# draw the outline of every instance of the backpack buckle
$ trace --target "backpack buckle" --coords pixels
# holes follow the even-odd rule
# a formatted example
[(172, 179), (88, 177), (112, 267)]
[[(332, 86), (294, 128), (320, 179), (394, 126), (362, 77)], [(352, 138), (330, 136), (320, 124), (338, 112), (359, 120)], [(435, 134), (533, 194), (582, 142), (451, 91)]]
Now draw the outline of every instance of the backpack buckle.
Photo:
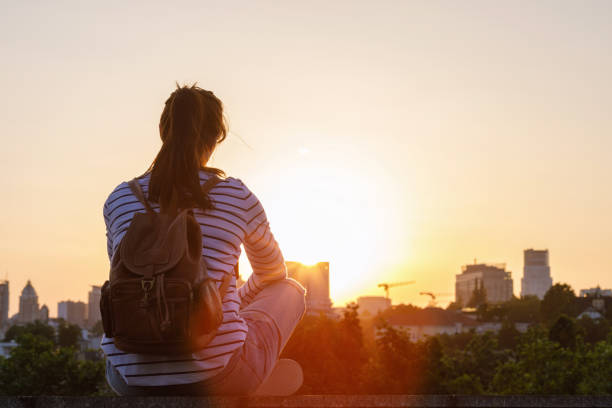
[(143, 291), (148, 292), (152, 290), (154, 283), (154, 279), (149, 279), (143, 278), (141, 281), (141, 286), (143, 290)]
[(154, 285), (154, 279), (147, 278), (143, 278), (141, 281), (141, 286), (144, 292), (144, 297), (140, 302), (140, 306), (146, 309), (149, 305), (149, 293), (152, 289)]

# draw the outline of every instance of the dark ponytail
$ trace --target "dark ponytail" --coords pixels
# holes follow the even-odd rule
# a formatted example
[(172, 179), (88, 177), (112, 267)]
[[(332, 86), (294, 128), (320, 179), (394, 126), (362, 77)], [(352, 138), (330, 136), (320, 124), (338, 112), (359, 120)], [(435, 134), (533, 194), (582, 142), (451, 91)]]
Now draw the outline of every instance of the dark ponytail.
[[(179, 87), (177, 83), (177, 88), (167, 100), (160, 119), (160, 134), (163, 144), (149, 170), (151, 174), (149, 186), (149, 200), (158, 203), (163, 211), (173, 208), (189, 208), (196, 207), (207, 209), (213, 207), (207, 195), (203, 193), (200, 186), (199, 171), (202, 167), (201, 159), (205, 152), (212, 152), (217, 144), (225, 139), (227, 130), (223, 115), (222, 102), (211, 92), (200, 88), (195, 85)], [(221, 170), (206, 167), (205, 170), (220, 176), (224, 175)]]

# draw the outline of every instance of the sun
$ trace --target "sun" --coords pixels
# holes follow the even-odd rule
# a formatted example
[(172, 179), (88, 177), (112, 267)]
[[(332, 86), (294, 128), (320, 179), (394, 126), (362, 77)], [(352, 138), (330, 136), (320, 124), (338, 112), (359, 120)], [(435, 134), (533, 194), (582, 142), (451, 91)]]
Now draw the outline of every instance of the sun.
[[(309, 265), (325, 261), (330, 263), (330, 283), (332, 300), (344, 300), (354, 299), (382, 279), (386, 251), (392, 251), (393, 247), (388, 241), (394, 238), (394, 231), (386, 219), (392, 208), (392, 201), (381, 202), (377, 198), (383, 183), (377, 175), (362, 168), (350, 168), (337, 161), (326, 160), (311, 149), (301, 148), (293, 161), (277, 174), (275, 182), (266, 193), (263, 201), (272, 231), (280, 247), (286, 261), (294, 261)], [(251, 270), (241, 265), (241, 271)]]

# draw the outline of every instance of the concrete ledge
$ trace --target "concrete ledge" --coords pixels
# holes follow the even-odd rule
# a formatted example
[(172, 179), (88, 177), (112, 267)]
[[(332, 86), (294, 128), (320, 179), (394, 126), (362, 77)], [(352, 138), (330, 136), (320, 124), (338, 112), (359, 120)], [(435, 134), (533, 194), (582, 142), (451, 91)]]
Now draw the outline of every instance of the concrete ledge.
[(262, 397), (256, 398), (222, 397), (193, 398), (189, 397), (26, 397), (0, 397), (0, 407), (13, 408), (118, 408), (201, 408), (205, 407), (224, 408), (251, 407), (255, 408), (282, 407), (294, 408), (355, 407), (363, 408), (386, 407), (612, 407), (612, 396), (475, 396), (441, 395), (305, 395), (285, 398)]

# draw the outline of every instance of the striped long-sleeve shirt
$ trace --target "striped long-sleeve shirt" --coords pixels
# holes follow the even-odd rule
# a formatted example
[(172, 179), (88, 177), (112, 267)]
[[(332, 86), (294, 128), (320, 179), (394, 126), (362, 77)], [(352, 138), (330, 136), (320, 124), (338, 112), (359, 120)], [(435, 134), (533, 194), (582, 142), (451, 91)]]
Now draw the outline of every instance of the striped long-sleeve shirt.
[[(223, 299), (223, 320), (214, 339), (203, 350), (187, 355), (160, 355), (125, 353), (115, 347), (112, 338), (103, 337), (101, 347), (107, 358), (123, 377), (129, 385), (141, 385), (148, 386), (193, 383), (209, 378), (225, 367), (234, 351), (243, 345), (248, 331), (247, 325), (240, 315), (240, 308), (248, 304), (261, 289), (271, 282), (286, 278), (286, 268), (282, 254), (271, 232), (264, 209), (258, 199), (239, 179), (225, 178), (208, 193), (214, 208), (206, 211), (195, 209), (194, 214), (201, 227), (203, 242), (203, 255), (210, 277), (220, 284), (225, 274), (232, 275), (230, 286)], [(136, 212), (145, 212), (144, 207), (131, 192), (125, 181), (115, 188), (104, 204), (103, 213), (106, 226), (109, 259), (111, 259)], [(245, 284), (238, 289), (233, 271), (241, 252), (241, 244), (245, 249), (253, 272)], [(146, 196), (148, 192), (149, 176), (148, 172), (138, 180)], [(203, 183), (212, 175), (202, 170), (199, 182)], [(152, 203), (153, 210), (159, 211), (159, 207)]]

